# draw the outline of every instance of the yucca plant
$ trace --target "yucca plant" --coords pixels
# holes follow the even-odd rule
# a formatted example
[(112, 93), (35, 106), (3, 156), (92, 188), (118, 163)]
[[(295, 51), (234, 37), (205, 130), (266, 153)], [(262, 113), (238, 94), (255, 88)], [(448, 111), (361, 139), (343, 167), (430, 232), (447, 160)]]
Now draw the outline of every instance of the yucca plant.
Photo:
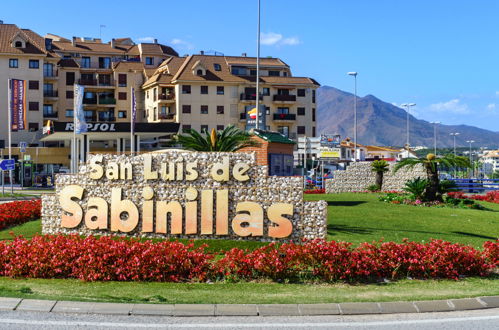
[(434, 154), (430, 153), (426, 157), (420, 158), (406, 158), (397, 163), (394, 169), (395, 173), (402, 168), (412, 168), (417, 165), (422, 165), (426, 171), (428, 185), (425, 194), (425, 198), (429, 201), (436, 201), (441, 199), (441, 197), (438, 193), (439, 187), (439, 165), (449, 168), (456, 167), (469, 168), (471, 165), (467, 157), (457, 156), (453, 154), (448, 154), (442, 157), (438, 158)]
[(220, 131), (212, 129), (210, 133), (206, 132), (200, 133), (193, 129), (188, 129), (185, 133), (174, 136), (174, 143), (179, 145), (188, 150), (204, 152), (234, 152), (246, 147), (250, 147), (259, 146), (259, 144), (256, 140), (252, 139), (249, 133), (231, 125)]
[(385, 160), (376, 160), (371, 163), (371, 170), (376, 173), (376, 184), (379, 188), (379, 190), (382, 190), (383, 181), (384, 173), (389, 171), (389, 165), (387, 161)]

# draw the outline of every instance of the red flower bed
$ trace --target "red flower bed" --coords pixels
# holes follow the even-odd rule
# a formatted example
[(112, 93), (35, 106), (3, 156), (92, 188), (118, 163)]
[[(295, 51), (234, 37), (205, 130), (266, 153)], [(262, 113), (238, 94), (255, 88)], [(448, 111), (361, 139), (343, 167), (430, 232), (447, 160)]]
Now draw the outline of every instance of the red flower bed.
[(324, 194), (326, 193), (325, 189), (307, 189), (309, 190), (304, 190), (304, 194)]
[(8, 227), (13, 225), (17, 225), (40, 217), (41, 209), (41, 200), (34, 200), (30, 201), (18, 201), (0, 204), (0, 230)]
[(449, 197), (457, 199), (470, 199), (474, 200), (485, 201), (499, 204), (499, 191), (491, 191), (489, 192), (485, 195), (466, 195), (465, 193), (458, 191), (460, 192), (449, 192), (448, 195)]

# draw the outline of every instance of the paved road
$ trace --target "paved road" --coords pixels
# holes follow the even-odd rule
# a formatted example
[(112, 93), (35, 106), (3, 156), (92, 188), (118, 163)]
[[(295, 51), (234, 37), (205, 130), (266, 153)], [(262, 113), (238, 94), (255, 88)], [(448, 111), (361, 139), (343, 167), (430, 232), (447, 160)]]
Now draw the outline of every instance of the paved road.
[(435, 313), (405, 314), (342, 316), (297, 317), (167, 317), (111, 315), (53, 313), (10, 311), (0, 312), (0, 329), (124, 329), (381, 329), (426, 329), (430, 330), (441, 329), (457, 330), (462, 329), (499, 329), (499, 308), (470, 311)]

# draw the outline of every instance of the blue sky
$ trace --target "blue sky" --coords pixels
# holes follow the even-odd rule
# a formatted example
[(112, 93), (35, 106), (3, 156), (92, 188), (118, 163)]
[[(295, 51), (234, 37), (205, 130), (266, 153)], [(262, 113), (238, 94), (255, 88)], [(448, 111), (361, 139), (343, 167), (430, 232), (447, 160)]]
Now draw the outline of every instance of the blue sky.
[[(349, 91), (353, 88), (353, 79), (345, 74), (349, 71), (358, 71), (358, 89), (360, 95), (372, 94), (385, 101), (397, 104), (408, 102), (418, 103), (414, 114), (419, 118), (451, 124), (468, 124), (499, 131), (499, 38), (499, 1), (420, 0), (416, 1), (384, 0), (308, 0), (262, 0), (262, 55), (279, 57), (292, 66), (293, 74), (314, 77), (323, 85), (328, 85)], [(48, 5), (33, 1), (3, 1), (0, 5), (0, 19), (35, 31), (43, 35), (49, 32), (66, 36), (99, 36), (99, 26), (103, 23), (102, 38), (106, 41), (113, 37), (130, 36), (136, 41), (158, 38), (159, 42), (173, 46), (181, 55), (213, 50), (229, 55), (238, 55), (245, 52), (250, 56), (256, 54), (256, 0), (123, 1), (53, 1)]]

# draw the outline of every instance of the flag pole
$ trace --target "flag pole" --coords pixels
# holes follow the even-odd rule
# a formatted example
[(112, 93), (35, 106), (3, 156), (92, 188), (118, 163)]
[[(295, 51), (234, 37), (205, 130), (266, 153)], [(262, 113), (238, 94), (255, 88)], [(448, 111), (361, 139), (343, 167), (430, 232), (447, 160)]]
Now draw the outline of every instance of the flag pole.
[[(259, 73), (260, 65), (260, 0), (256, 0), (258, 1), (258, 13), (257, 34), (257, 48), (256, 69), (256, 119), (255, 128), (258, 129), (263, 129), (259, 127), (260, 113), (260, 108), (259, 110), (260, 105), (259, 98), (260, 94), (259, 92), (260, 86), (259, 82), (260, 78), (260, 71)], [(265, 129), (265, 127), (262, 128)]]
[(134, 89), (135, 88), (131, 87), (131, 95), (130, 99), (131, 105), (131, 109), (130, 128), (130, 155), (133, 155), (135, 146), (134, 135), (134, 95)]
[(73, 146), (72, 150), (73, 154), (72, 157), (73, 169), (73, 173), (77, 173), (77, 162), (76, 158), (77, 156), (76, 135), (76, 117), (78, 110), (76, 109), (77, 105), (76, 102), (77, 102), (76, 85), (75, 83), (74, 85), (74, 94), (73, 115)]
[[(7, 159), (11, 160), (12, 156), (11, 145), (12, 144), (11, 137), (11, 117), (12, 113), (11, 104), (11, 79), (8, 79), (8, 150), (9, 158)], [(11, 187), (11, 193), (13, 196), (13, 179), (12, 170), (9, 170), (9, 179)]]

